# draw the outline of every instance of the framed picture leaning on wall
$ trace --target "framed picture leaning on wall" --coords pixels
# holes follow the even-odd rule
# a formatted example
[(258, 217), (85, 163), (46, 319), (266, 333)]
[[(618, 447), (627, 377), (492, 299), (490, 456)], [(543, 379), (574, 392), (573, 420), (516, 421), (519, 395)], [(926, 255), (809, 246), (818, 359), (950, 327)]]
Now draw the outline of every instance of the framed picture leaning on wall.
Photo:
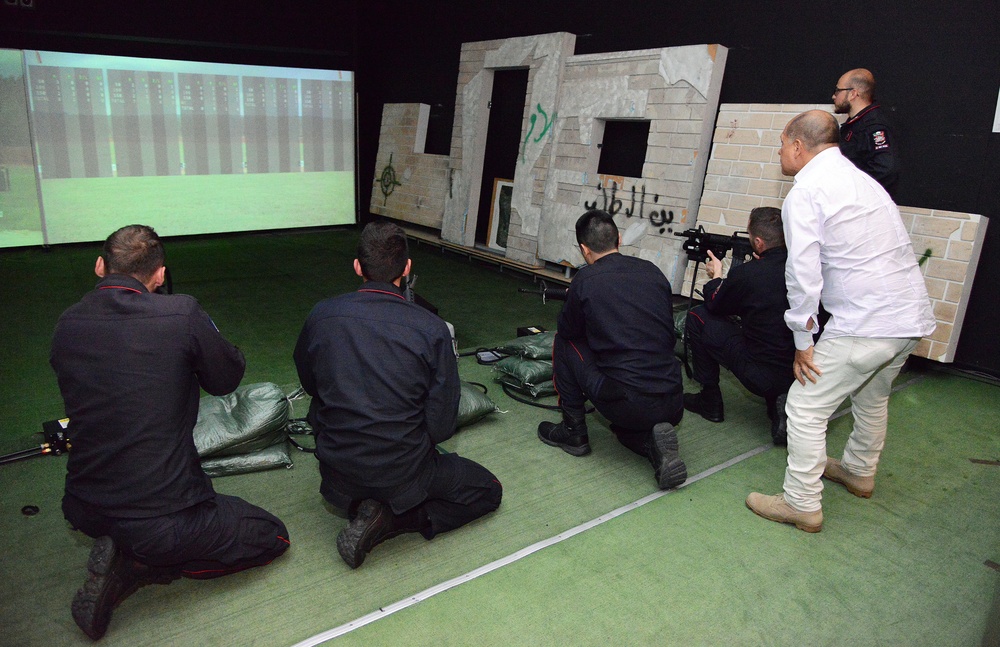
[(506, 250), (511, 210), (511, 201), (513, 185), (513, 180), (499, 178), (495, 178), (494, 182), (489, 223), (489, 230), (488, 247), (494, 250), (502, 251)]

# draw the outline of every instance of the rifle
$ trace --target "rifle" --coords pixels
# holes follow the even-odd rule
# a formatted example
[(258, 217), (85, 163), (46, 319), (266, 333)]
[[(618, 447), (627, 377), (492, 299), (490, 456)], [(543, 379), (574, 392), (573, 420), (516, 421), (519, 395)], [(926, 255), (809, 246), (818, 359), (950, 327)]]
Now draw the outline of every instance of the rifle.
[(737, 232), (729, 236), (706, 232), (703, 226), (678, 232), (673, 235), (686, 238), (683, 247), (689, 259), (701, 263), (707, 262), (709, 249), (720, 261), (731, 249), (733, 258), (732, 267), (735, 267), (752, 258), (753, 251), (748, 234), (744, 232)]
[(519, 293), (536, 294), (541, 294), (543, 306), (547, 300), (562, 301), (566, 301), (568, 292), (568, 287), (549, 287), (544, 280), (539, 280), (540, 288), (536, 289), (522, 288), (517, 289)]

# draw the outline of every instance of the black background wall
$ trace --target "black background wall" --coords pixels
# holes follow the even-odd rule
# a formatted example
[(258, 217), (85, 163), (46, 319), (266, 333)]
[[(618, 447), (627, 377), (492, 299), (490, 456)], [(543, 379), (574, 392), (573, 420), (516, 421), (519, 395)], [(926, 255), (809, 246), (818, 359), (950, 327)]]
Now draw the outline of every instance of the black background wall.
[[(1000, 84), (1000, 3), (994, 0), (942, 4), (925, 0), (889, 0), (868, 4), (864, 13), (841, 1), (747, 3), (739, 0), (555, 1), (477, 3), (463, 0), (327, 0), (295, 3), (218, 0), (156, 2), (145, 0), (1, 0), (0, 5), (0, 46), (276, 65), (354, 69), (357, 73), (361, 221), (368, 219), (366, 204), (374, 172), (382, 105), (387, 102), (420, 102), (432, 105), (429, 151), (449, 151), (460, 46), (464, 42), (565, 31), (577, 34), (577, 54), (717, 42), (730, 48), (721, 100), (725, 103), (827, 103), (840, 73), (855, 67), (871, 68), (879, 84), (878, 100), (895, 117), (904, 168), (899, 190), (900, 204), (996, 216), (1000, 211), (1000, 135), (991, 132)], [(1000, 280), (1000, 226), (988, 230), (956, 364), (1000, 376), (1000, 319), (997, 305)]]

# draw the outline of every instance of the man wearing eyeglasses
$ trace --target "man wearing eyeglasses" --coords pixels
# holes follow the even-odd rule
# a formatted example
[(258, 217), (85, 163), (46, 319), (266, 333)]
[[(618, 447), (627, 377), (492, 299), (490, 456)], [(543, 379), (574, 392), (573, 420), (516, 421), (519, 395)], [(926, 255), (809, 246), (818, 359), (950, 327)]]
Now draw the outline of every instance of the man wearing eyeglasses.
[(839, 146), (842, 154), (858, 167), (878, 181), (894, 199), (899, 173), (898, 149), (882, 109), (875, 101), (875, 79), (868, 69), (859, 68), (848, 71), (840, 77), (832, 97), (835, 114), (847, 114), (847, 120), (841, 125)]

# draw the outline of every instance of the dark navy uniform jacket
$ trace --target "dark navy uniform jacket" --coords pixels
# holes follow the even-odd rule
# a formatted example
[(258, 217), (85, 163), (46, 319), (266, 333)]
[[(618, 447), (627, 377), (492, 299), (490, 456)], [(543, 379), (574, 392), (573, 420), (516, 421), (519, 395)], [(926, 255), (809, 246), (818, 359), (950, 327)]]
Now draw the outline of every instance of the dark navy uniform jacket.
[(357, 291), (321, 301), (310, 312), (298, 339), (293, 356), (302, 387), (313, 397), (307, 418), (317, 434), (316, 456), (342, 484), (369, 487), (403, 487), (414, 481), (430, 460), (435, 445), (451, 437), (455, 433), (460, 391), (459, 375), (450, 332), (442, 319), (403, 297), (399, 289), (390, 283), (368, 281)]
[(170, 514), (214, 497), (213, 485), (200, 466), (192, 434), (197, 418), (202, 387), (212, 395), (226, 395), (240, 385), (246, 362), (240, 350), (225, 340), (193, 296), (150, 294), (141, 282), (129, 276), (107, 275), (82, 300), (65, 311), (59, 319), (54, 333), (50, 362), (56, 373), (70, 423), (66, 434), (71, 445), (67, 463), (66, 492), (112, 517), (141, 518)]
[(878, 181), (894, 199), (899, 176), (900, 167), (897, 142), (893, 139), (890, 128), (879, 105), (872, 104), (844, 123), (840, 130), (840, 152), (860, 169)]
[(793, 335), (783, 319), (788, 306), (784, 273), (788, 250), (783, 246), (765, 250), (758, 258), (731, 269), (727, 278), (710, 280), (704, 287), (705, 306), (710, 313), (721, 316), (735, 315), (740, 317), (748, 355), (756, 364), (771, 367), (781, 375), (787, 375), (791, 380), (795, 349)]
[(595, 355), (597, 366), (603, 374), (638, 392), (652, 394), (676, 393), (682, 389), (680, 365), (674, 354), (675, 337), (672, 309), (672, 293), (669, 281), (657, 266), (646, 260), (613, 252), (580, 269), (571, 282), (566, 301), (558, 319), (557, 333), (568, 341), (585, 340)]

